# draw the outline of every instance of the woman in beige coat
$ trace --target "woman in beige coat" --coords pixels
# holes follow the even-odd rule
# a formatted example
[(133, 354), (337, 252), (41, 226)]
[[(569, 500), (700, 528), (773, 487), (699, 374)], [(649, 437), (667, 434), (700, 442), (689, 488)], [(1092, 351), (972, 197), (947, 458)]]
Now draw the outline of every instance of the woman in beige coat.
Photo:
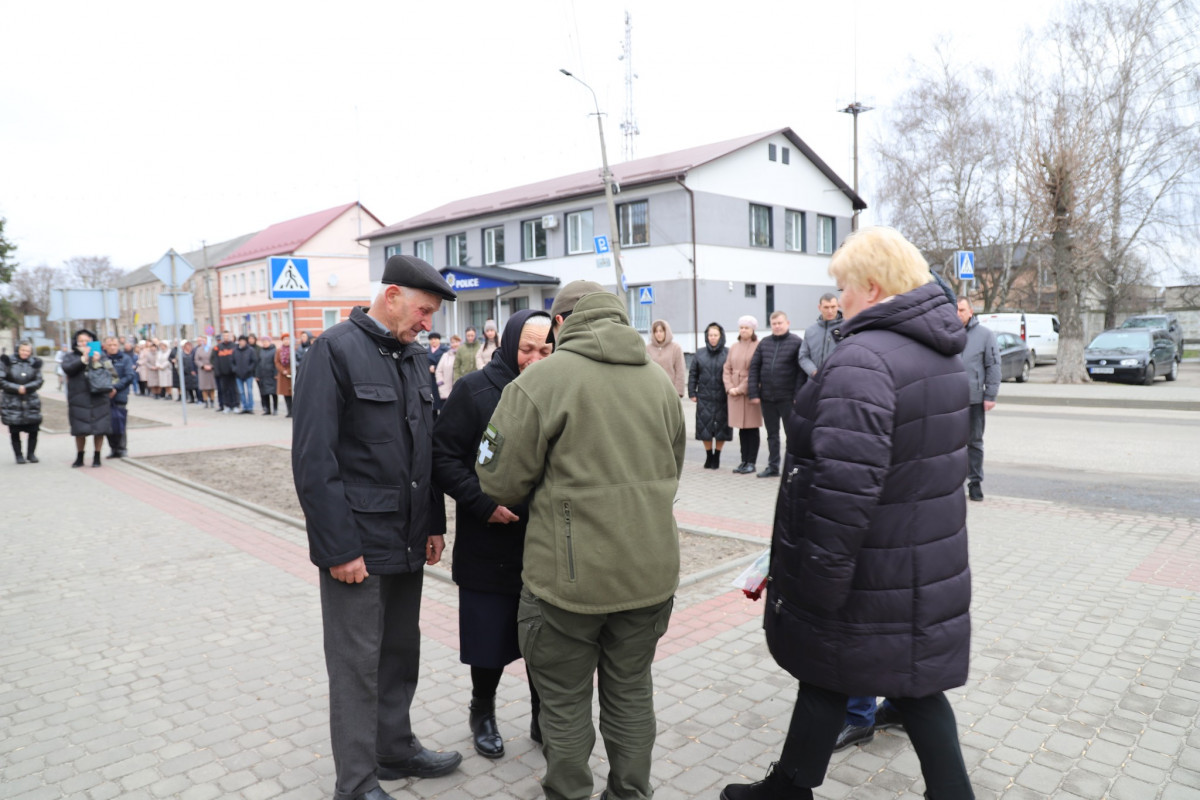
[(652, 360), (665, 370), (671, 380), (678, 394), (681, 398), (686, 390), (688, 373), (685, 363), (682, 349), (679, 344), (674, 342), (670, 327), (665, 320), (659, 319), (652, 323), (650, 340), (646, 346), (647, 352)]
[(750, 364), (758, 343), (756, 332), (758, 322), (753, 316), (747, 315), (740, 318), (738, 322), (739, 330), (738, 339), (730, 346), (724, 367), (724, 384), (728, 399), (728, 424), (739, 430), (739, 440), (741, 452), (741, 463), (731, 471), (738, 474), (750, 474), (756, 471), (756, 461), (760, 444), (760, 427), (763, 423), (760, 405), (756, 402), (751, 402), (748, 396), (748, 381)]

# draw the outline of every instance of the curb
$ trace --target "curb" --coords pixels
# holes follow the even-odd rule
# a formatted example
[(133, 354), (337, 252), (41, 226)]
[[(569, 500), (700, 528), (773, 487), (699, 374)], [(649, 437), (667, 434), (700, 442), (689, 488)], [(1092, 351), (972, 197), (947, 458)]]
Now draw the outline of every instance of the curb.
[(1114, 408), (1155, 410), (1200, 411), (1200, 401), (1177, 400), (1123, 399), (1092, 397), (1053, 397), (1030, 395), (1006, 395), (1002, 393), (997, 402), (1009, 405), (1036, 405), (1099, 408)]

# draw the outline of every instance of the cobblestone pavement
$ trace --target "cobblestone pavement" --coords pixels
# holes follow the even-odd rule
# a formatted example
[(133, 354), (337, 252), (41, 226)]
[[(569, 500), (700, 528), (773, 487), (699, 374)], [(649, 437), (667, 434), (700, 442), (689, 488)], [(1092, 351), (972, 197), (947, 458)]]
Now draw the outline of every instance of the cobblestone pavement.
[[(72, 470), (69, 437), (43, 435), (40, 465), (0, 464), (4, 500), (0, 532), (0, 798), (327, 798), (333, 789), (316, 573), (308, 561), (303, 531), (124, 463)], [(991, 496), (970, 508), (975, 627), (969, 683), (951, 694), (976, 795), (981, 798), (1108, 798), (1128, 800), (1200, 798), (1200, 599), (1200, 522)], [(654, 669), (659, 729), (653, 772), (659, 799), (715, 798), (729, 780), (759, 779), (779, 752), (795, 693), (795, 683), (768, 655), (761, 630), (761, 608), (730, 588), (728, 572), (683, 588)], [(418, 734), (428, 746), (463, 751), (463, 767), (446, 778), (383, 784), (395, 796), (457, 800), (540, 797), (541, 753), (528, 737), (529, 704), (519, 664), (503, 680), (497, 704), (507, 757), (489, 762), (472, 751), (466, 721), (470, 678), (457, 657), (456, 597), (452, 586), (430, 579), (424, 588), (422, 681), (413, 710)], [(690, 530), (767, 539), (777, 481), (703, 470), (693, 442), (678, 501), (677, 519)], [(918, 798), (924, 790), (916, 757), (904, 734), (891, 731), (834, 756), (819, 798)], [(133, 453), (288, 442), (284, 418), (221, 417), (196, 409), (188, 423), (130, 433)], [(167, 409), (139, 399), (136, 413), (175, 423)], [(600, 743), (592, 759), (600, 793), (606, 768)], [(290, 492), (290, 475), (265, 476)]]

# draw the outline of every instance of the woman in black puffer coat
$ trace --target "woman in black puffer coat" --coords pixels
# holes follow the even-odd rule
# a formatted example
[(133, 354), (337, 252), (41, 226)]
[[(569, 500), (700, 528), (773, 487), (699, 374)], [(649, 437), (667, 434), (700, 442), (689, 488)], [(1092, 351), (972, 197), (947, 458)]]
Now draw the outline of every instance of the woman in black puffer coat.
[(68, 379), (67, 386), (68, 414), (71, 433), (76, 439), (77, 458), (72, 467), (82, 467), (84, 463), (84, 454), (87, 436), (94, 436), (94, 452), (93, 467), (101, 467), (101, 452), (104, 439), (111, 431), (111, 397), (116, 393), (100, 394), (92, 393), (87, 374), (88, 370), (107, 369), (115, 383), (117, 376), (111, 364), (101, 351), (91, 354), (90, 344), (98, 339), (94, 333), (84, 328), (74, 334), (75, 347), (63, 358), (62, 367)]
[[(17, 464), (38, 463), (35, 453), (39, 428), (42, 418), (40, 398), (38, 392), (43, 383), (41, 358), (34, 356), (31, 342), (23, 341), (18, 344), (16, 356), (0, 355), (0, 422), (8, 426)], [(27, 452), (23, 455), (20, 433), (27, 434)]]
[(818, 371), (797, 393), (787, 425), (787, 456), (776, 509), (765, 619), (767, 642), (775, 660), (801, 682), (797, 700), (779, 764), (762, 783), (727, 785), (723, 799), (812, 798), (811, 788), (820, 785), (845, 717), (848, 696), (887, 696), (899, 713), (920, 759), (929, 798), (945, 800), (972, 798), (952, 710), (943, 692), (964, 684), (968, 674), (971, 589), (963, 486), (967, 472), (968, 384), (960, 357), (966, 334), (953, 305), (932, 278), (920, 252), (893, 229), (869, 228), (850, 235), (831, 261), (830, 272), (840, 287), (845, 320), (835, 333), (841, 342)]
[(732, 430), (728, 423), (728, 406), (724, 382), (724, 367), (727, 356), (724, 329), (717, 323), (712, 321), (706, 329), (706, 346), (694, 355), (689, 372), (688, 395), (696, 405), (695, 438), (703, 442), (706, 452), (705, 469), (720, 469), (720, 454), (724, 444), (732, 439)]
[[(502, 507), (482, 492), (475, 468), (479, 443), (505, 388), (530, 364), (550, 354), (552, 346), (545, 341), (551, 325), (547, 312), (526, 309), (514, 313), (507, 323), (499, 346), (483, 369), (471, 372), (457, 380), (435, 423), (433, 435), (433, 475), (438, 488), (455, 498), (456, 523), (451, 575), (459, 588), (460, 660), (471, 667), (472, 697), (469, 708), (469, 721), (476, 751), (490, 759), (504, 755), (504, 742), (497, 729), (494, 712), (495, 694), (505, 666), (521, 657), (517, 637), (517, 611), (520, 592), (524, 539), (528, 515), (526, 506)], [(531, 737), (541, 743), (538, 696), (530, 682), (532, 713)]]

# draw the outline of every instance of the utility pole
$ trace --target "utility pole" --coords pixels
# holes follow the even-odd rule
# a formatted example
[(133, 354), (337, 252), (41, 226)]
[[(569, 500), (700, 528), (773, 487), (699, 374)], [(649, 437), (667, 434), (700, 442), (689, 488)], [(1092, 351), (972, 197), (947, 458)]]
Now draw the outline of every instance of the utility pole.
[(620, 247), (620, 234), (618, 226), (612, 187), (613, 178), (607, 159), (602, 117), (594, 90), (585, 82), (567, 70), (560, 68), (561, 73), (575, 80), (585, 87), (592, 94), (598, 126), (602, 161), (602, 176), (610, 227), (610, 247), (612, 254), (616, 280), (616, 294), (621, 299), (623, 304), (627, 305), (627, 294), (625, 289)]
[[(840, 113), (848, 113), (853, 115), (853, 190), (856, 196), (859, 190), (859, 177), (858, 136), (858, 115), (874, 109), (869, 107), (856, 100), (845, 108), (839, 109)], [(860, 212), (859, 208), (855, 209), (852, 218), (852, 231), (857, 231)]]

